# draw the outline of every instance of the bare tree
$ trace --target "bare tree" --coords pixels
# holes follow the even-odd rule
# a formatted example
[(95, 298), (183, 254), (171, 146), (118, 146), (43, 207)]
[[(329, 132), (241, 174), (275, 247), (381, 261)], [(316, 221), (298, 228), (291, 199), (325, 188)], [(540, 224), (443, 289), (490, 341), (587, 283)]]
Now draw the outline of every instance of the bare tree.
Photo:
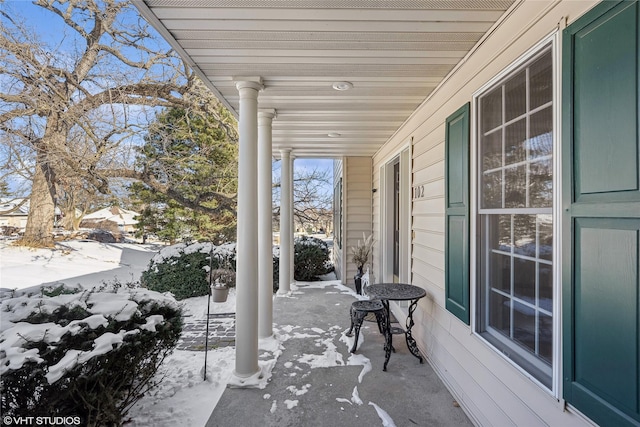
[(18, 14), (9, 10), (11, 3), (0, 3), (0, 77), (0, 141), (6, 144), (10, 161), (3, 157), (3, 165), (18, 165), (13, 170), (31, 180), (30, 212), (22, 244), (32, 246), (51, 246), (54, 211), (54, 199), (60, 187), (73, 176), (101, 193), (110, 193), (109, 178), (116, 176), (143, 179), (162, 187), (160, 182), (133, 167), (116, 154), (124, 142), (131, 141), (142, 126), (152, 119), (159, 107), (179, 106), (183, 108), (193, 108), (198, 96), (186, 96), (206, 89), (200, 84), (197, 88), (195, 76), (138, 15), (129, 2), (114, 0), (36, 0), (32, 3), (50, 13), (52, 19), (61, 20), (66, 27), (57, 41), (41, 40)]
[(73, 176), (69, 176), (59, 179), (57, 185), (57, 190), (56, 197), (54, 201), (56, 206), (60, 210), (61, 216), (57, 224), (67, 230), (78, 230), (83, 217), (95, 208), (105, 203), (106, 196), (86, 184), (81, 178)]
[[(302, 226), (309, 225), (321, 225), (326, 231), (328, 226), (332, 221), (332, 205), (333, 201), (332, 190), (332, 173), (329, 169), (315, 168), (310, 169), (304, 168), (294, 168), (293, 187), (293, 198), (294, 222)], [(279, 175), (276, 171), (273, 186), (274, 216), (274, 220), (278, 222), (280, 214), (280, 192), (281, 184)], [(280, 162), (278, 161), (274, 165), (273, 169), (277, 171)]]

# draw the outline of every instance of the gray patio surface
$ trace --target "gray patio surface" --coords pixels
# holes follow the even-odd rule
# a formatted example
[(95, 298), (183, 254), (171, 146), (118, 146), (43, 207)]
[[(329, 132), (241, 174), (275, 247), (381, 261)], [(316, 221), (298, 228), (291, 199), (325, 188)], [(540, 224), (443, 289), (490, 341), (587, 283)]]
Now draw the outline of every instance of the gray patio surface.
[[(350, 355), (346, 343), (339, 339), (350, 324), (349, 309), (355, 297), (332, 286), (320, 289), (312, 285), (299, 284), (299, 290), (290, 297), (278, 297), (274, 299), (274, 331), (289, 338), (282, 342), (283, 349), (273, 368), (271, 377), (265, 388), (226, 388), (207, 423), (207, 427), (300, 426), (472, 426), (471, 422), (426, 361), (422, 364), (409, 353), (403, 335), (393, 336), (396, 352), (392, 353), (386, 373), (381, 370), (384, 361), (383, 338), (374, 322), (365, 321), (363, 325), (364, 342), (356, 353), (369, 359), (372, 369), (363, 375), (363, 365), (348, 365)], [(315, 354), (320, 361), (335, 358), (337, 366), (312, 367)], [(372, 402), (389, 416), (380, 416)], [(229, 346), (228, 329), (222, 339)], [(353, 398), (355, 387), (362, 403)], [(217, 338), (209, 335), (215, 346)]]

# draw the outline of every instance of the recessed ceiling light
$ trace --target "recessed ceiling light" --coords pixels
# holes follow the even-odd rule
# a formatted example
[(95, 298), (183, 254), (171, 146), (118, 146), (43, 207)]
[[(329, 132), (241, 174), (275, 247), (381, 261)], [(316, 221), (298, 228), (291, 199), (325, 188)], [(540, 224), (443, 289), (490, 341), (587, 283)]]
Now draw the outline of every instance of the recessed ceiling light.
[(341, 136), (341, 134), (337, 132), (330, 132), (332, 133), (328, 133), (327, 136), (331, 138), (335, 138)]
[(350, 82), (345, 81), (341, 81), (339, 82), (334, 82), (332, 86), (334, 90), (343, 91), (348, 90), (352, 88), (353, 88), (353, 84)]

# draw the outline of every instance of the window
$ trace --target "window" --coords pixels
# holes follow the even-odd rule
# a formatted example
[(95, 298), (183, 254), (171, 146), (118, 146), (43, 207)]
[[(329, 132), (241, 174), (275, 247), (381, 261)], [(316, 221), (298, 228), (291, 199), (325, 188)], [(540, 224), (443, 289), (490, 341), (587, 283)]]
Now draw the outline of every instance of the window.
[(553, 345), (553, 266), (552, 262), (553, 242), (553, 71), (551, 46), (547, 46), (514, 71), (482, 93), (476, 98), (478, 157), (478, 267), (477, 330), (485, 339), (547, 387), (552, 387)]

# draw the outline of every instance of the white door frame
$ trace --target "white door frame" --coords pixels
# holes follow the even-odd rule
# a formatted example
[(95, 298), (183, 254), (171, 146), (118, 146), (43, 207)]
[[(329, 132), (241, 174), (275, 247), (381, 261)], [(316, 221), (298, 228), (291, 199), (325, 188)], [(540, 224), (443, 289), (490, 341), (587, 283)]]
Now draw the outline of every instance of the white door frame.
[(412, 137), (386, 162), (380, 166), (380, 185), (381, 189), (380, 200), (380, 264), (378, 268), (379, 282), (393, 282), (393, 199), (394, 183), (393, 166), (399, 159), (400, 165), (400, 247), (399, 258), (400, 262), (399, 275), (399, 282), (406, 283), (411, 283), (411, 199), (411, 159)]

